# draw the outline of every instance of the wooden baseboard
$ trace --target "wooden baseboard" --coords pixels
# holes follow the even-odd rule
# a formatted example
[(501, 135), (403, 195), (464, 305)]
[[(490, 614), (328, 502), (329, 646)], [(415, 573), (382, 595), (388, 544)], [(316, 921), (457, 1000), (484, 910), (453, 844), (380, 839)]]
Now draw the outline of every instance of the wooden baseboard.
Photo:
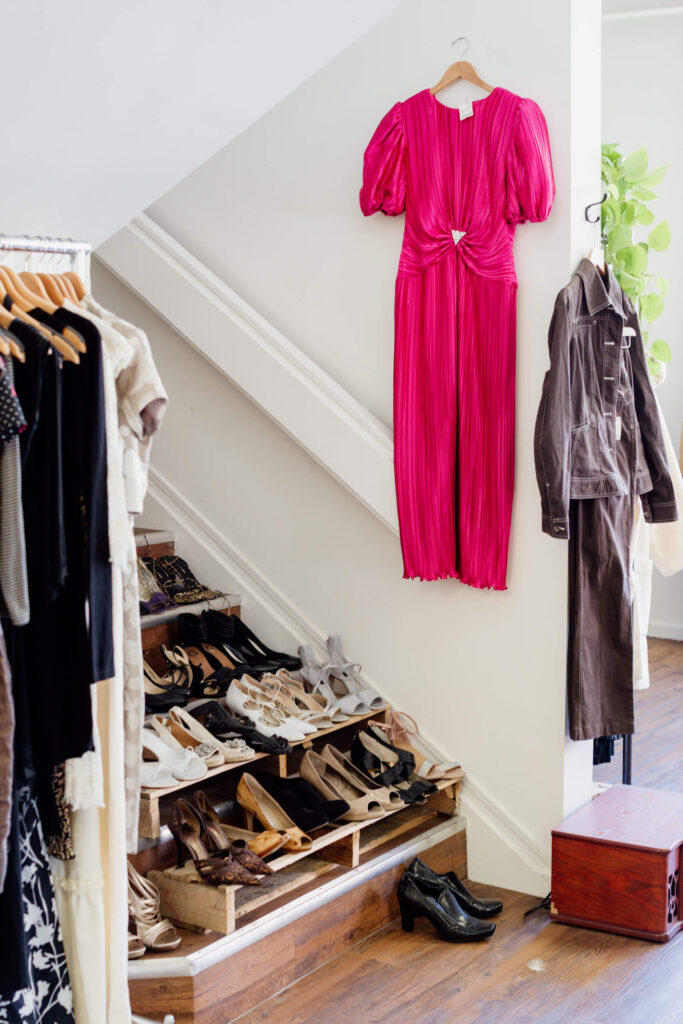
[[(132, 1011), (148, 1018), (162, 1020), (165, 1013), (173, 1013), (177, 1024), (227, 1024), (344, 951), (387, 925), (398, 917), (397, 882), (408, 863), (408, 859), (241, 950), (224, 960), (192, 976), (130, 980)], [(463, 830), (423, 852), (421, 858), (437, 871), (454, 870), (463, 877), (467, 877), (466, 834)]]

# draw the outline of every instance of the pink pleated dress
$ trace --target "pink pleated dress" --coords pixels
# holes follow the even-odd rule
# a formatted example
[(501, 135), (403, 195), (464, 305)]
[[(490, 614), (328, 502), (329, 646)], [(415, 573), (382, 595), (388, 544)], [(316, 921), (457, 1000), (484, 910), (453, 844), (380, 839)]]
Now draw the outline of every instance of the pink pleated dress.
[(379, 210), (391, 216), (405, 212), (405, 230), (396, 283), (395, 304), (394, 425), (396, 490), (405, 577), (429, 580), (453, 577), (479, 588), (505, 589), (514, 477), (516, 294), (513, 241), (516, 224), (548, 218), (555, 190), (546, 122), (538, 104), (498, 87), (485, 98), (472, 102), (471, 112), (445, 106), (426, 90), (395, 106), (384, 116), (365, 153), (360, 205), (366, 216)]

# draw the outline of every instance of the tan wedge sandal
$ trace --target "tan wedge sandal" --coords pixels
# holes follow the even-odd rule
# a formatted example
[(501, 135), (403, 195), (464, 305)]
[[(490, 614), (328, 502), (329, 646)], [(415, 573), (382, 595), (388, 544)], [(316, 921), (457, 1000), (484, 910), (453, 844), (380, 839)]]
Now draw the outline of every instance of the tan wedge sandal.
[(286, 831), (288, 837), (282, 848), (291, 852), (299, 852), (309, 850), (313, 844), (311, 838), (295, 825), (280, 805), (251, 774), (243, 773), (237, 788), (237, 800), (246, 813), (246, 824), (249, 829), (251, 822), (250, 816), (255, 817), (265, 829)]

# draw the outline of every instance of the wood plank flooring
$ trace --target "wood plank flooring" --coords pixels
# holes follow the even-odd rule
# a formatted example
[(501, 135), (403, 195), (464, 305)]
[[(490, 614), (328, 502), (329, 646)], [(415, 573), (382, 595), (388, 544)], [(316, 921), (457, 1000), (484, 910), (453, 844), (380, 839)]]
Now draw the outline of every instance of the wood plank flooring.
[[(651, 684), (649, 689), (635, 693), (636, 731), (633, 741), (633, 784), (656, 789), (665, 789), (683, 792), (683, 642), (650, 638), (649, 643), (649, 655)], [(621, 783), (621, 741), (617, 741), (615, 756), (610, 764), (594, 767), (594, 780), (604, 783)]]
[[(240, 1018), (240, 1024), (508, 1024), (650, 1024), (683, 1024), (683, 934), (664, 945), (551, 923), (543, 910), (524, 918), (524, 911), (538, 902), (534, 897), (494, 889), (506, 903), (494, 937), (485, 944), (453, 945), (440, 941), (426, 921), (417, 921), (414, 934), (405, 934), (396, 922), (333, 960)], [(636, 695), (638, 733), (634, 742), (634, 784), (683, 791), (683, 643), (650, 640), (651, 688)], [(620, 745), (613, 763), (595, 769), (596, 778), (606, 782), (620, 781)], [(473, 891), (492, 892), (473, 884)]]

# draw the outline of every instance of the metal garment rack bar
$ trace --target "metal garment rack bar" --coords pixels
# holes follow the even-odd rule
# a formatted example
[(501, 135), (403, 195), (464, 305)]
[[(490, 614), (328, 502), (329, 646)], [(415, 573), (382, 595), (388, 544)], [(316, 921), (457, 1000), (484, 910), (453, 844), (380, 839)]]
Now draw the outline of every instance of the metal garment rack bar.
[(0, 250), (72, 254), (80, 254), (89, 255), (92, 251), (92, 247), (89, 242), (70, 239), (55, 238), (39, 236), (26, 236), (4, 235), (0, 234)]

